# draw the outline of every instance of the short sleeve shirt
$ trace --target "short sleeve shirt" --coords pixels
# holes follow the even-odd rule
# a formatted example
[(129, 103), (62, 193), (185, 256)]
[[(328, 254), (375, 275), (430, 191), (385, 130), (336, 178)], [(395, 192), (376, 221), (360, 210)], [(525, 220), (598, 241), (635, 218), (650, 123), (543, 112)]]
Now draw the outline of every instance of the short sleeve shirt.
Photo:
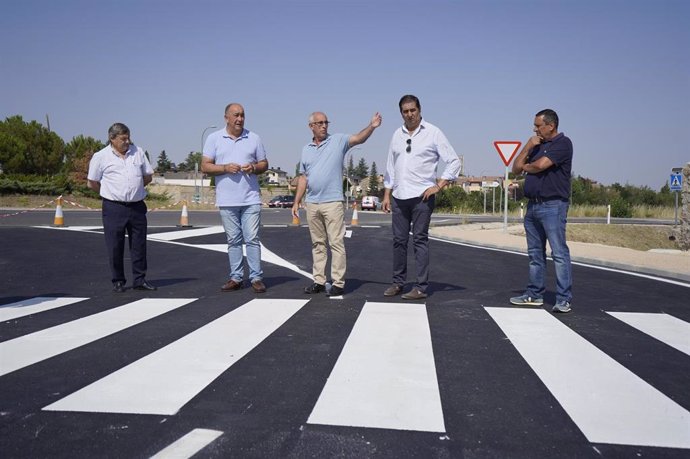
[(123, 159), (113, 149), (110, 144), (94, 154), (89, 164), (88, 180), (100, 182), (100, 196), (108, 200), (124, 202), (136, 202), (145, 199), (147, 194), (143, 180), (144, 176), (153, 175), (154, 171), (144, 151), (135, 145), (131, 143)]
[(305, 175), (307, 179), (306, 203), (322, 203), (344, 201), (343, 188), (343, 164), (345, 155), (349, 148), (349, 134), (331, 134), (317, 146), (313, 141), (303, 148), (299, 167), (301, 173)]
[(566, 200), (570, 198), (572, 161), (573, 155), (573, 146), (571, 140), (561, 132), (552, 139), (535, 146), (529, 154), (529, 163), (533, 162), (544, 156), (548, 157), (554, 164), (547, 169), (535, 174), (527, 174), (525, 180), (525, 195), (529, 198), (554, 199), (562, 199)]
[[(229, 136), (225, 128), (209, 134), (204, 146), (203, 155), (214, 161), (215, 164), (220, 165), (233, 163), (241, 165), (266, 160), (266, 151), (259, 136), (245, 128), (241, 134), (236, 140)], [(261, 203), (260, 189), (257, 175), (240, 172), (233, 174), (224, 174), (216, 176), (216, 206), (221, 207), (247, 206)]]

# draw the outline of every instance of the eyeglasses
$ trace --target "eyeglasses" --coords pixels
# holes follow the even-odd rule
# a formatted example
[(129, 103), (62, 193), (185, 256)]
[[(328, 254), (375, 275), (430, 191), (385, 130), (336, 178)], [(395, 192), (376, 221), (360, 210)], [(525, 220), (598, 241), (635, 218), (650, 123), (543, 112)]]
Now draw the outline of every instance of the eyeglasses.
[(406, 144), (407, 142), (406, 152), (409, 153), (411, 152), (411, 139), (407, 139)]
[(330, 121), (315, 121), (317, 122), (312, 122), (312, 125), (323, 126), (328, 126), (330, 123)]

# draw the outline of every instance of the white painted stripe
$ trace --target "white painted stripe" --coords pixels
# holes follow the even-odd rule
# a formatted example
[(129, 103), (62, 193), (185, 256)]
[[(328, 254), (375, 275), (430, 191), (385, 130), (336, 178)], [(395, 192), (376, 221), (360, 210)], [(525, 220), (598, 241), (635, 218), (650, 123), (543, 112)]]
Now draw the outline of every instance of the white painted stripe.
[(151, 457), (151, 459), (186, 459), (191, 457), (223, 434), (223, 432), (214, 430), (204, 429), (194, 429), (170, 445)]
[(178, 240), (181, 239), (209, 235), (223, 233), (225, 232), (222, 226), (211, 226), (209, 227), (192, 229), (160, 233), (148, 234), (147, 238), (151, 240), (166, 241)]
[(255, 299), (155, 352), (44, 408), (44, 410), (172, 415), (220, 375), (260, 343), (297, 312), (308, 300)]
[(664, 313), (645, 313), (623, 312), (607, 312), (607, 313), (650, 336), (690, 356), (690, 324), (680, 319)]
[[(262, 244), (261, 247), (261, 260), (267, 262), (289, 269), (311, 280), (314, 280), (312, 274), (302, 270), (297, 266), (280, 257), (268, 249)], [(227, 244), (190, 244), (172, 241), (158, 241), (158, 242), (183, 246), (195, 248), (199, 248), (212, 251), (227, 253)], [(243, 252), (246, 256), (246, 251), (243, 246)]]
[(286, 224), (264, 224), (263, 227), (270, 228), (286, 228), (289, 226)]
[[(633, 272), (619, 269), (596, 265), (580, 262), (572, 261), (571, 264), (604, 271), (614, 272), (636, 277), (644, 278), (679, 286), (690, 288), (690, 283), (656, 276), (652, 275)], [(478, 244), (461, 242), (435, 237), (429, 237), (429, 239), (441, 242), (486, 250), (508, 253), (524, 256), (528, 256), (528, 254), (514, 250), (483, 246)]]
[(543, 309), (535, 310), (512, 308), (485, 308), (520, 353), (590, 442), (600, 443), (679, 448), (690, 448), (690, 413), (682, 407), (597, 348)]
[(14, 339), (0, 343), (0, 376), (71, 350), (155, 317), (196, 300), (194, 299), (142, 299), (135, 302), (40, 331)]
[(344, 237), (347, 238), (351, 238), (352, 234), (353, 234), (352, 230), (346, 230), (345, 233)]
[(428, 322), (425, 305), (411, 304), (367, 302), (362, 311), (308, 420), (312, 424), (338, 425), (435, 432), (444, 432), (445, 429)]
[(87, 300), (89, 298), (47, 297), (35, 297), (33, 298), (24, 300), (10, 304), (0, 305), (0, 322), (38, 313)]
[(359, 227), (364, 228), (381, 228), (381, 226), (379, 225), (362, 225)]

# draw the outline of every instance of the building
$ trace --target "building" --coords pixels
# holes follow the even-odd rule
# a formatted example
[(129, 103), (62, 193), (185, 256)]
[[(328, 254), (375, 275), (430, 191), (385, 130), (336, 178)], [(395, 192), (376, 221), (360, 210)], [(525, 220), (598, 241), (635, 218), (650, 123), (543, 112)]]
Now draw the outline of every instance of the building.
[(278, 168), (270, 168), (264, 173), (266, 177), (266, 185), (284, 186), (288, 186), (289, 180), (286, 172), (277, 167)]

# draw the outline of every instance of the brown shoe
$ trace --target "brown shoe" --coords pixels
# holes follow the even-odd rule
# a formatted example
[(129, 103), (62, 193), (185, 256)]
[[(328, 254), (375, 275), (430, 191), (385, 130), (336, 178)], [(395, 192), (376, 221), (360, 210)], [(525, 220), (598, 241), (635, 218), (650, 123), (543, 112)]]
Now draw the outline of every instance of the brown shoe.
[(395, 296), (399, 295), (400, 294), (402, 290), (402, 286), (401, 286), (397, 284), (392, 284), (389, 288), (384, 291), (384, 296), (388, 297)]
[(256, 281), (251, 282), (251, 286), (254, 292), (257, 293), (265, 293), (266, 291), (266, 287), (264, 283), (260, 280), (256, 280)]
[(234, 280), (230, 279), (221, 287), (221, 291), (226, 292), (228, 292), (238, 290), (242, 288), (242, 286), (241, 282), (239, 283)]
[(416, 300), (423, 299), (427, 297), (427, 294), (423, 292), (416, 288), (413, 288), (409, 293), (403, 294), (401, 298), (405, 299), (406, 300)]

